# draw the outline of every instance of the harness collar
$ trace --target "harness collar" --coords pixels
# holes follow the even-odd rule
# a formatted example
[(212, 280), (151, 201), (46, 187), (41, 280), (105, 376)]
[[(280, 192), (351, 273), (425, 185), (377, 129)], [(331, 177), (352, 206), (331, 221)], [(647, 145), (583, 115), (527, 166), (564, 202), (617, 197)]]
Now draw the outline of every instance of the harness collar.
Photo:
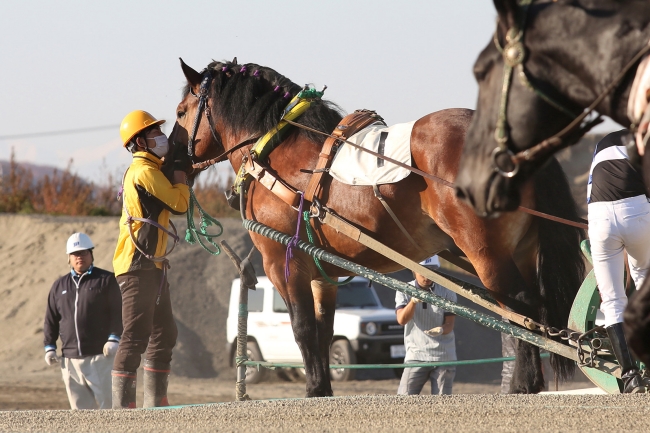
[[(277, 125), (260, 138), (257, 141), (250, 151), (250, 157), (256, 161), (265, 161), (268, 156), (286, 137), (289, 130), (290, 123), (284, 120), (292, 121), (304, 113), (314, 101), (320, 99), (324, 93), (326, 86), (320, 91), (310, 87), (305, 86), (289, 103), (285, 108), (281, 118)], [(236, 194), (240, 194), (240, 187), (249, 175), (245, 169), (245, 165), (247, 157), (245, 157), (234, 181), (232, 189)]]

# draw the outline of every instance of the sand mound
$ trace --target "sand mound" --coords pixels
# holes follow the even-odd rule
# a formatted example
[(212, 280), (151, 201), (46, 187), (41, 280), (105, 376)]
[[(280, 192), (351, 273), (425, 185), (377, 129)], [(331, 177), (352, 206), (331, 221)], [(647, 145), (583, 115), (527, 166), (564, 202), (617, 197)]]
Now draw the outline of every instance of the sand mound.
[[(49, 369), (43, 361), (42, 332), (47, 296), (54, 280), (69, 271), (64, 243), (73, 232), (80, 231), (89, 234), (95, 244), (95, 265), (112, 271), (112, 258), (118, 232), (118, 217), (70, 217), (28, 216), (1, 214), (0, 219), (0, 261), (3, 265), (0, 275), (0, 325), (3, 331), (4, 342), (0, 355), (0, 368), (5, 379), (13, 377), (24, 379), (39, 374), (59, 376), (58, 369)], [(239, 275), (226, 255), (214, 257), (199, 248), (182, 241), (170, 258), (171, 265), (170, 278), (173, 307), (179, 330), (179, 340), (174, 356), (174, 369), (176, 374), (192, 377), (215, 377), (228, 365), (225, 352), (225, 328), (230, 282)], [(246, 254), (253, 245), (239, 220), (227, 219), (223, 221), (225, 238), (238, 254)], [(258, 255), (253, 263), (261, 273), (261, 259)], [(177, 227), (184, 232), (186, 222), (178, 220)]]

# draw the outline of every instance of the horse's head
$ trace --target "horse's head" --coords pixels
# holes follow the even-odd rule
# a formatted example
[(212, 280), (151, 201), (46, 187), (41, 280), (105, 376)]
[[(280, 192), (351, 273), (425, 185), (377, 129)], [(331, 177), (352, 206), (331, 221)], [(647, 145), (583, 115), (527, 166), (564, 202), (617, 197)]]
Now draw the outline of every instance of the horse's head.
[[(174, 145), (183, 147), (185, 151), (189, 151), (193, 162), (200, 162), (217, 156), (224, 151), (222, 141), (215, 141), (211, 135), (208, 117), (204, 112), (206, 106), (202, 106), (199, 114), (199, 96), (201, 92), (201, 86), (207, 71), (198, 72), (186, 64), (180, 59), (182, 70), (187, 80), (187, 84), (184, 89), (182, 99), (176, 110), (176, 121), (169, 138)], [(189, 175), (191, 183), (198, 171)], [(211, 84), (206, 82), (206, 87)], [(190, 140), (190, 134), (194, 135)], [(217, 126), (213, 125), (216, 131)]]
[[(238, 65), (236, 57), (232, 62), (212, 62), (202, 72), (198, 72), (187, 65), (181, 60), (181, 66), (187, 82), (182, 99), (176, 110), (176, 122), (169, 138), (172, 143), (185, 147), (195, 163), (201, 162), (218, 157), (235, 146), (255, 139), (274, 127), (280, 119), (282, 111), (290, 99), (298, 93), (301, 88), (272, 69), (253, 64)], [(199, 173), (195, 172), (190, 177), (190, 182)], [(226, 160), (230, 155), (221, 157), (219, 161)]]
[[(479, 56), (474, 67), (474, 74), (479, 86), (477, 109), (467, 134), (456, 183), (457, 196), (470, 203), (480, 216), (516, 209), (520, 202), (519, 189), (557, 150), (541, 152), (533, 159), (526, 159), (522, 153), (516, 159), (512, 156), (534, 146), (561, 131), (602, 93), (638, 48), (648, 42), (641, 34), (643, 20), (633, 21), (631, 11), (621, 11), (623, 3), (596, 1), (587, 6), (568, 1), (542, 2), (521, 6), (517, 0), (494, 0), (498, 15), (498, 24), (493, 38)], [(618, 89), (610, 94), (596, 107), (597, 111), (619, 121), (618, 108), (626, 103), (625, 90), (631, 80), (626, 78)], [(637, 38), (639, 43), (624, 45), (627, 38)], [(574, 133), (564, 144), (578, 140)], [(635, 2), (647, 12), (644, 2)], [(614, 43), (620, 41), (621, 47)]]

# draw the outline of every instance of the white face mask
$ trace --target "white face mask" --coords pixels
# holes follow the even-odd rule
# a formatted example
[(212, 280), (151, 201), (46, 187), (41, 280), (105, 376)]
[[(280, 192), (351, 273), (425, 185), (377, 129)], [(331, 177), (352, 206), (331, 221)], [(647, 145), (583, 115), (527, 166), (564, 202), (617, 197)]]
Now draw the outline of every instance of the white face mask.
[(168, 153), (169, 147), (168, 140), (165, 135), (161, 135), (153, 138), (154, 139), (148, 138), (146, 139), (150, 140), (154, 140), (156, 144), (156, 148), (149, 149), (160, 158), (164, 157)]

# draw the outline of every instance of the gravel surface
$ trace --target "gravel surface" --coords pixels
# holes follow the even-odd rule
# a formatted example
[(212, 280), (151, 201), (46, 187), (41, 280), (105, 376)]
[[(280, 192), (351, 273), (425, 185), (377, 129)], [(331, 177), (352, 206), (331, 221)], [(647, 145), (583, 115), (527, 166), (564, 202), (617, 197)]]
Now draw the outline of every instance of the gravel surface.
[(0, 431), (96, 432), (117, 431), (124, 432), (205, 431), (262, 432), (266, 433), (291, 431), (310, 432), (366, 431), (371, 432), (416, 431), (454, 432), (493, 431), (522, 432), (558, 431), (596, 431), (601, 432), (648, 431), (650, 415), (650, 398), (646, 396), (598, 395), (571, 396), (563, 395), (510, 396), (490, 395), (456, 395), (452, 396), (368, 396), (223, 403), (166, 410), (88, 411), (18, 411), (0, 413)]

